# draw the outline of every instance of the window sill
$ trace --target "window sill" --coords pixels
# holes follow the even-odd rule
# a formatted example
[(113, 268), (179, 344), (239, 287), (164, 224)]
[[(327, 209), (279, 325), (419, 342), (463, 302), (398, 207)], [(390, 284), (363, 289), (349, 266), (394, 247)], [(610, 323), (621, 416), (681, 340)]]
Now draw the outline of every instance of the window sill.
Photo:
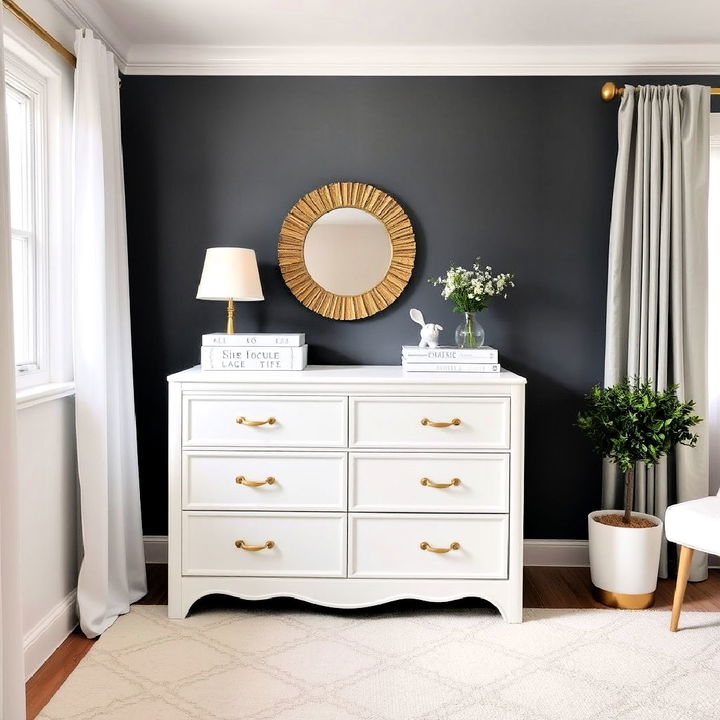
[(19, 410), (65, 397), (74, 395), (75, 389), (74, 382), (64, 382), (62, 383), (51, 383), (17, 391), (16, 396), (17, 403), (16, 407)]

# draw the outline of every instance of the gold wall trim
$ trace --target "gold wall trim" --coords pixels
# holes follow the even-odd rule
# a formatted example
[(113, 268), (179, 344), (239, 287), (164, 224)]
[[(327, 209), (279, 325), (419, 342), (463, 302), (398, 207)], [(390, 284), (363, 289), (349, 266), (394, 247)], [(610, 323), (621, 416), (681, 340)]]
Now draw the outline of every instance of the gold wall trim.
[[(410, 220), (402, 208), (391, 196), (371, 185), (354, 182), (334, 182), (311, 191), (297, 201), (282, 224), (278, 246), (278, 261), (284, 279), (291, 292), (303, 305), (325, 317), (341, 320), (355, 320), (370, 316), (388, 307), (404, 290), (412, 274), (416, 252), (415, 235)], [(391, 261), (385, 277), (374, 287), (364, 293), (356, 295), (337, 295), (326, 290), (313, 280), (306, 267), (304, 257), (304, 244), (307, 233), (314, 222), (329, 211), (347, 207), (361, 209), (377, 217), (386, 227), (392, 246)]]
[(76, 64), (76, 56), (68, 50), (55, 38), (41, 26), (16, 3), (12, 0), (2, 0), (4, 8), (45, 42), (75, 68)]

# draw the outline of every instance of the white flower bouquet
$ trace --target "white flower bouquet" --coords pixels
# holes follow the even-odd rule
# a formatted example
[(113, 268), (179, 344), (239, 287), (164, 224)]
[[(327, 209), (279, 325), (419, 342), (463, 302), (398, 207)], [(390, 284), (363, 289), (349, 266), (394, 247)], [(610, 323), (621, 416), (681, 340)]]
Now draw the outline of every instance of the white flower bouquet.
[(435, 286), (442, 286), (441, 297), (451, 300), (454, 304), (453, 311), (460, 313), (477, 312), (486, 309), (492, 297), (501, 296), (506, 299), (508, 289), (514, 287), (514, 274), (502, 273), (494, 275), (491, 266), (482, 266), (479, 256), (475, 261), (470, 271), (460, 266), (451, 265), (445, 276), (428, 279)]
[(451, 265), (445, 276), (428, 279), (434, 286), (442, 286), (442, 297), (450, 300), (454, 303), (453, 312), (464, 313), (466, 320), (456, 328), (455, 337), (457, 346), (463, 348), (475, 348), (483, 345), (485, 340), (485, 331), (474, 315), (487, 308), (490, 298), (500, 296), (506, 299), (508, 289), (514, 287), (514, 275), (506, 273), (494, 275), (491, 266), (482, 266), (479, 256), (475, 261), (470, 271), (460, 266)]

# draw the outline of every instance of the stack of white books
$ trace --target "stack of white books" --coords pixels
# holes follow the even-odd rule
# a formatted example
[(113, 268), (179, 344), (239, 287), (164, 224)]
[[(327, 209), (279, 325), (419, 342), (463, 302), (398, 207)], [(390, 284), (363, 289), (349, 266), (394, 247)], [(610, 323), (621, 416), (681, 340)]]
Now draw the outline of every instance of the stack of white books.
[(240, 333), (232, 334), (215, 333), (202, 335), (201, 358), (201, 366), (202, 370), (251, 371), (268, 371), (303, 370), (307, 364), (307, 346), (304, 333), (266, 333), (246, 334)]
[(499, 373), (501, 369), (497, 349), (487, 346), (482, 346), (475, 348), (461, 348), (450, 346), (440, 346), (436, 348), (426, 348), (404, 345), (402, 349), (402, 366), (405, 372), (458, 372)]

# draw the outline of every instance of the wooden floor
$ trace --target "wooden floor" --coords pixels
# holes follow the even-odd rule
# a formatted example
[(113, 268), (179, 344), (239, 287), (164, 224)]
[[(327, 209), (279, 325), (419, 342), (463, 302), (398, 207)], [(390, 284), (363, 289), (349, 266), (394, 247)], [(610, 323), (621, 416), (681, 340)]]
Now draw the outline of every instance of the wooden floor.
[[(87, 639), (77, 627), (63, 643), (26, 683), (26, 706), (27, 720), (34, 720), (68, 676), (72, 672), (92, 646), (95, 641)], [(148, 593), (138, 604), (167, 604), (167, 565), (150, 564), (145, 566), (147, 571)]]
[[(529, 567), (524, 570), (524, 608), (605, 608), (592, 598), (589, 568)], [(28, 720), (34, 719), (92, 646), (94, 640), (89, 640), (76, 629), (26, 684), (27, 712)], [(720, 570), (711, 570), (708, 581), (688, 584), (683, 610), (692, 611), (720, 611)], [(148, 593), (138, 604), (167, 604), (167, 578), (165, 565), (147, 565)], [(659, 580), (654, 609), (667, 610), (671, 609), (674, 590), (674, 580)]]

